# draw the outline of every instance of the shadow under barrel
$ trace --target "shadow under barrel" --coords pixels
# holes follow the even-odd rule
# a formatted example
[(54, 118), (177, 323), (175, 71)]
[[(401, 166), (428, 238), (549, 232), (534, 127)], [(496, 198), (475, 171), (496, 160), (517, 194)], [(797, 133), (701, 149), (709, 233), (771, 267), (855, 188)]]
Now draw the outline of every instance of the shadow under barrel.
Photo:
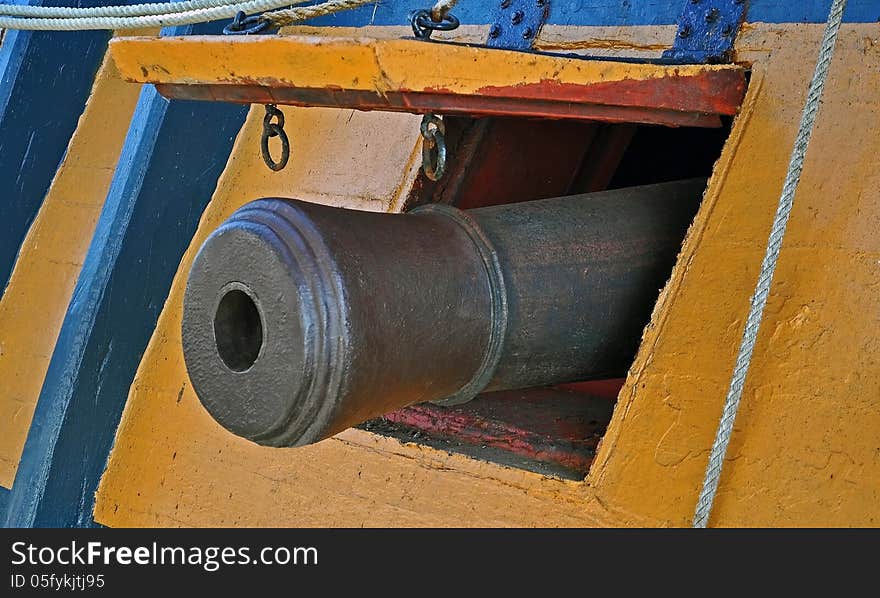
[(401, 215), (356, 211), (285, 199), (259, 199), (240, 208), (204, 242), (192, 266), (186, 288), (182, 329), (184, 356), (192, 385), (206, 409), (221, 425), (237, 435), (267, 446), (297, 446), (313, 443), (379, 415), (419, 402), (462, 403), (485, 391), (513, 389), (623, 375), (630, 365), (658, 294), (667, 279), (706, 185), (705, 178), (463, 211), (434, 203)]

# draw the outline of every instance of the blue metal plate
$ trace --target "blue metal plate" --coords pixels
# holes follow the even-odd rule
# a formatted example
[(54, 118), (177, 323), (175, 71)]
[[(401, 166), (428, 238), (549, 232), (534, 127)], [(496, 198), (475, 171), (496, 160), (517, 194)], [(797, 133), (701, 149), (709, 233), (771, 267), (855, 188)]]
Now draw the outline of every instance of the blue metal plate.
[(534, 40), (550, 13), (550, 0), (497, 0), (491, 14), (491, 24), (488, 36), (487, 45), (491, 47), (519, 50), (530, 50)]
[(728, 60), (739, 28), (744, 19), (748, 0), (685, 0), (684, 9), (678, 23), (678, 31), (672, 48), (664, 53), (663, 57), (666, 61), (687, 63), (723, 62)]

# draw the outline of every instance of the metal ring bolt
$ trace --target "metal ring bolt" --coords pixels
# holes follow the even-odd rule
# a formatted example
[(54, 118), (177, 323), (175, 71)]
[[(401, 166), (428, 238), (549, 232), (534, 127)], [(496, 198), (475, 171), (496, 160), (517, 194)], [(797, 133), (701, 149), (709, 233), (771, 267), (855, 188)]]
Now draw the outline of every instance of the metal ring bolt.
[(239, 11), (235, 16), (232, 21), (223, 28), (223, 34), (228, 35), (245, 35), (258, 33), (263, 31), (269, 27), (270, 23), (264, 19), (262, 15), (258, 15), (246, 16), (243, 11)]
[(455, 29), (460, 25), (459, 19), (451, 14), (448, 13), (443, 16), (442, 20), (438, 21), (433, 20), (431, 10), (427, 9), (422, 9), (414, 12), (411, 17), (411, 24), (415, 37), (421, 39), (429, 39), (434, 30), (448, 31)]
[(426, 176), (433, 181), (439, 180), (445, 173), (447, 154), (447, 149), (445, 141), (445, 125), (442, 119), (433, 114), (425, 114), (422, 120), (420, 130), (423, 138), (422, 149), (422, 168)]
[[(263, 120), (263, 130), (261, 140), (261, 152), (264, 163), (273, 171), (281, 171), (287, 164), (289, 159), (290, 149), (289, 140), (284, 130), (284, 114), (273, 104), (266, 104), (266, 113)], [(278, 136), (280, 140), (282, 147), (280, 159), (276, 162), (271, 155), (269, 148), (269, 138)], [(274, 118), (277, 122), (272, 122)]]

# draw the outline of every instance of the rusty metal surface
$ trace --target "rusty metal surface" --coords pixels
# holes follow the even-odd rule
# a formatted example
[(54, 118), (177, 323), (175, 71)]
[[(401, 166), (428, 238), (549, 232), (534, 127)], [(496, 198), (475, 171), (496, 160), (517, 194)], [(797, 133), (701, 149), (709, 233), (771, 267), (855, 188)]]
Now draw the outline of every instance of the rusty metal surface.
[(622, 375), (632, 358), (658, 292), (667, 277), (705, 186), (705, 178), (671, 183), (464, 211), (434, 203), (407, 214), (381, 214), (346, 210), (291, 200), (263, 199), (244, 206), (206, 240), (193, 264), (184, 301), (183, 352), (194, 390), (214, 418), (234, 433), (269, 446), (294, 446), (314, 442), (373, 417), (422, 401), (466, 402), (482, 391), (512, 389)]

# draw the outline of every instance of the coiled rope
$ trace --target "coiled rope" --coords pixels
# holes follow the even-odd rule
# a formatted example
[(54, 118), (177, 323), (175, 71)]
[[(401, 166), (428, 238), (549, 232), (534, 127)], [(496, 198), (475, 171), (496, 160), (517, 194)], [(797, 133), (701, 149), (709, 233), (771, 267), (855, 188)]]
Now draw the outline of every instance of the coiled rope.
[(442, 22), (452, 8), (457, 4), (458, 0), (438, 0), (431, 9), (431, 16), (434, 22)]
[[(103, 6), (84, 8), (4, 4), (0, 5), (0, 16), (36, 18), (77, 18), (100, 17), (124, 17), (169, 14), (184, 12), (193, 10), (226, 6), (235, 3), (230, 0), (183, 0), (185, 1), (126, 5)], [(287, 5), (301, 4), (309, 0), (290, 0)]]
[(308, 0), (246, 0), (242, 2), (231, 2), (227, 0), (189, 0), (184, 2), (161, 4), (156, 3), (135, 5), (86, 8), (9, 5), (0, 6), (0, 28), (8, 29), (64, 31), (89, 30), (120, 30), (183, 25), (232, 18), (241, 11), (247, 14), (270, 11), (260, 16), (275, 26), (283, 26), (365, 5), (376, 0), (329, 0), (320, 4), (274, 11), (282, 7), (303, 3)]
[(727, 451), (753, 352), (794, 199), (808, 146), (811, 138), (847, 0), (833, 0), (823, 36), (819, 56), (810, 86), (785, 180), (774, 219), (755, 291), (753, 295), (734, 370), (717, 432), (712, 446), (701, 492), (696, 507), (692, 527), (706, 528), (718, 487), (724, 459)]
[(304, 7), (279, 10), (273, 12), (269, 12), (262, 15), (263, 19), (269, 22), (274, 26), (278, 27), (285, 26), (321, 16), (355, 8), (377, 0), (332, 0), (321, 4)]

